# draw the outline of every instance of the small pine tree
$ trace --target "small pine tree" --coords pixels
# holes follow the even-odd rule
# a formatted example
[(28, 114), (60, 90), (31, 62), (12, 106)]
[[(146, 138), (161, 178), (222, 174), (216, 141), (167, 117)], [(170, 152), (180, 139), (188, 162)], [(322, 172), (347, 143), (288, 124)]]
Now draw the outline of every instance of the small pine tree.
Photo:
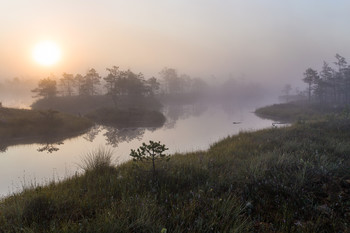
[(156, 172), (155, 165), (155, 160), (162, 159), (170, 159), (168, 158), (170, 157), (163, 153), (169, 148), (166, 148), (164, 144), (162, 144), (159, 142), (149, 141), (149, 144), (144, 143), (136, 150), (132, 149), (130, 155), (133, 159), (135, 161), (147, 161), (151, 160), (152, 162), (152, 167), (153, 174), (154, 176)]

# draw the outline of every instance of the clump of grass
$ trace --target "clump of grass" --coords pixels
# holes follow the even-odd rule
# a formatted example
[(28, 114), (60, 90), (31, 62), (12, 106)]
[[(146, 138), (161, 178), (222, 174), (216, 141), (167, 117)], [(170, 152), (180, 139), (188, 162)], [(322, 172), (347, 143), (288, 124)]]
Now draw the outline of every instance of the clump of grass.
[(99, 147), (98, 149), (91, 152), (89, 152), (84, 156), (82, 160), (82, 164), (80, 166), (85, 172), (96, 171), (101, 171), (108, 168), (113, 167), (115, 164), (113, 160), (113, 151), (109, 149), (103, 147)]

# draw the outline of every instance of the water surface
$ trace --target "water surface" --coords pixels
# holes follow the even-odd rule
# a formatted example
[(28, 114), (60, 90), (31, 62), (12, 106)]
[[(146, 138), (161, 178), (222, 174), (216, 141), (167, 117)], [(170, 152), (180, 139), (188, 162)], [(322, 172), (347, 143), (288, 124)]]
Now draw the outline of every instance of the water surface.
[[(8, 147), (4, 152), (0, 153), (0, 196), (5, 196), (11, 193), (20, 191), (25, 187), (32, 185), (44, 184), (53, 181), (61, 180), (81, 171), (79, 167), (83, 156), (101, 146), (114, 150), (114, 158), (119, 163), (129, 160), (130, 158), (129, 154), (131, 149), (136, 149), (144, 142), (148, 142), (149, 140), (160, 141), (169, 148), (169, 153), (181, 152), (185, 152), (208, 149), (211, 144), (229, 135), (236, 134), (242, 131), (248, 131), (271, 127), (272, 121), (259, 118), (253, 112), (255, 107), (247, 107), (208, 105), (195, 104), (197, 105), (174, 105), (165, 107), (164, 110), (167, 120), (163, 127), (159, 128), (127, 128), (121, 129), (111, 127), (99, 126), (95, 126), (86, 134), (70, 139), (65, 140), (57, 144), (39, 144), (19, 145)], [(51, 149), (51, 153), (47, 152)]]

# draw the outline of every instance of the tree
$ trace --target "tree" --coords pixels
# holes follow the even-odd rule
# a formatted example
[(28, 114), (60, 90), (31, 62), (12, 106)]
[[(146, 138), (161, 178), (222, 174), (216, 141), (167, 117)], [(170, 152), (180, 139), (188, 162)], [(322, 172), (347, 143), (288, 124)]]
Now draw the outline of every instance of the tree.
[(168, 68), (166, 67), (159, 73), (163, 80), (164, 80), (167, 94), (168, 93), (179, 93), (181, 89), (181, 83), (176, 70), (172, 68)]
[(304, 76), (304, 77), (303, 81), (308, 84), (308, 97), (309, 103), (311, 100), (312, 84), (314, 83), (314, 79), (315, 81), (318, 77), (318, 75), (317, 71), (312, 69), (313, 68), (309, 68), (305, 71)]
[(56, 81), (49, 77), (39, 81), (38, 86), (38, 87), (31, 91), (38, 94), (34, 97), (42, 97), (46, 99), (55, 97), (57, 94), (57, 86)]
[(170, 157), (165, 154), (162, 153), (169, 149), (167, 148), (166, 148), (164, 144), (162, 145), (159, 140), (159, 142), (149, 141), (149, 144), (144, 143), (136, 150), (131, 149), (131, 151), (130, 156), (134, 158), (132, 159), (135, 161), (147, 161), (151, 160), (152, 164), (152, 168), (153, 174), (154, 176), (156, 174), (155, 161), (159, 159), (170, 159), (168, 158)]
[(104, 79), (106, 82), (105, 86), (107, 90), (107, 94), (114, 95), (115, 93), (117, 81), (120, 76), (121, 72), (119, 71), (119, 67), (115, 66), (111, 67), (113, 68), (107, 68), (105, 69), (109, 72), (108, 74)]
[[(334, 102), (336, 98), (336, 91), (335, 78), (333, 77), (335, 72), (329, 65), (327, 62), (324, 62), (323, 65), (320, 75), (322, 79), (325, 91), (324, 96), (325, 94), (325, 100), (327, 101), (333, 99)], [(330, 95), (332, 96), (327, 96)]]
[(128, 95), (135, 96), (141, 96), (146, 94), (147, 93), (147, 89), (145, 85), (145, 81), (144, 77), (142, 73), (136, 74), (129, 70), (127, 71), (126, 72), (126, 92)]
[(343, 85), (344, 83), (344, 72), (346, 68), (347, 63), (345, 58), (338, 54), (335, 55), (336, 60), (337, 61), (333, 63), (338, 66), (338, 72), (335, 72), (333, 79), (334, 81), (334, 90), (336, 93), (335, 98), (335, 102), (342, 102), (343, 99), (345, 101), (347, 93)]
[(82, 94), (85, 95), (91, 96), (96, 94), (97, 93), (96, 86), (100, 84), (100, 80), (101, 78), (94, 68), (93, 70), (93, 68), (89, 70), (88, 71), (84, 77), (83, 80), (82, 87), (81, 85), (82, 90)]
[(160, 88), (160, 84), (155, 77), (153, 77), (149, 78), (146, 82), (146, 84), (150, 94), (152, 95), (156, 93), (159, 89)]
[(73, 92), (73, 87), (75, 82), (74, 77), (74, 75), (72, 74), (63, 73), (63, 78), (60, 79), (60, 83), (63, 88), (63, 92), (67, 94), (65, 95), (72, 96)]
[(84, 77), (80, 74), (76, 74), (74, 78), (75, 84), (77, 88), (78, 95), (83, 95), (84, 93), (83, 87), (84, 85)]
[(336, 54), (335, 57), (337, 60), (337, 61), (333, 63), (338, 66), (338, 72), (341, 72), (342, 69), (345, 68), (347, 63), (345, 58), (338, 54)]

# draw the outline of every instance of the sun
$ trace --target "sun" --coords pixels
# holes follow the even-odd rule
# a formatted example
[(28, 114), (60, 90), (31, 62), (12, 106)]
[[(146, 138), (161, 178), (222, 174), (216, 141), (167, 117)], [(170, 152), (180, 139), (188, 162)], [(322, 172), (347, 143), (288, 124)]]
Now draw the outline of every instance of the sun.
[(32, 54), (35, 61), (41, 65), (48, 66), (54, 65), (55, 64), (60, 60), (61, 56), (61, 51), (57, 44), (51, 41), (41, 41), (34, 47), (33, 52)]

